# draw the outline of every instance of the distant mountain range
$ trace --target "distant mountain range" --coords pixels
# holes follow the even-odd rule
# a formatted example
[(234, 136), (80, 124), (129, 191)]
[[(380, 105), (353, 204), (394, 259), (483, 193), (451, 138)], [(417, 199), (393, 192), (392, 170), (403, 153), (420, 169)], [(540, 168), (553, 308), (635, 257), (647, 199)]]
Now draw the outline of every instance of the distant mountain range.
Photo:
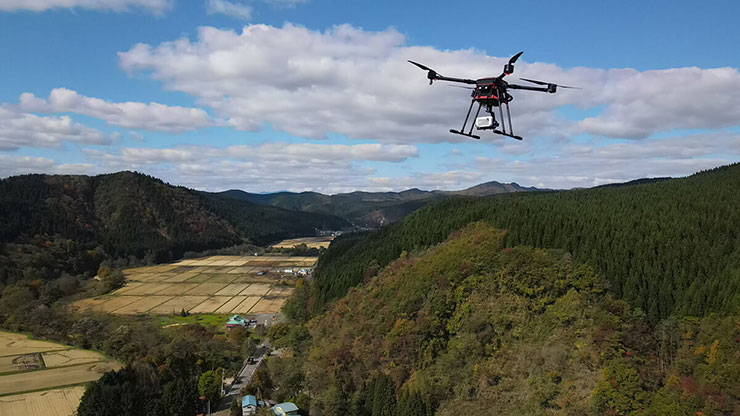
[(521, 186), (516, 183), (501, 183), (492, 181), (457, 191), (426, 191), (415, 188), (399, 192), (364, 192), (360, 191), (331, 195), (327, 195), (315, 192), (281, 192), (264, 194), (250, 193), (239, 190), (230, 190), (214, 194), (223, 198), (243, 201), (297, 211), (331, 215), (341, 217), (360, 227), (377, 228), (394, 222), (423, 206), (440, 199), (458, 196), (487, 196), (507, 193), (541, 191), (541, 189)]

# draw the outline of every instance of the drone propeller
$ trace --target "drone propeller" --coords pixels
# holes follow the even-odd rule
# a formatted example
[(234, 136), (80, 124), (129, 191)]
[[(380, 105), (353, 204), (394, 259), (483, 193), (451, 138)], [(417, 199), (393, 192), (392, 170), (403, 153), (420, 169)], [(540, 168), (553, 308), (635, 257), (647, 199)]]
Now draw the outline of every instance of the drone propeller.
[(437, 72), (430, 68), (426, 66), (416, 62), (409, 60), (407, 61), (423, 70), (428, 71), (427, 76), (431, 86), (433, 82), (436, 79), (439, 74)]
[(520, 78), (521, 80), (540, 85), (545, 85), (549, 88), (553, 90), (552, 92), (554, 92), (556, 88), (580, 89), (582, 89), (583, 88), (577, 87), (567, 86), (535, 80), (532, 79)]
[(507, 64), (504, 65), (504, 69), (502, 73), (498, 78), (500, 80), (507, 75), (513, 74), (514, 70), (514, 64), (523, 53), (523, 51), (520, 52), (511, 57)]
[(510, 58), (509, 63), (509, 64), (513, 65), (523, 53), (523, 51), (520, 52)]
[(446, 85), (449, 87), (461, 88), (462, 89), (475, 90), (475, 87), (470, 87), (455, 85)]

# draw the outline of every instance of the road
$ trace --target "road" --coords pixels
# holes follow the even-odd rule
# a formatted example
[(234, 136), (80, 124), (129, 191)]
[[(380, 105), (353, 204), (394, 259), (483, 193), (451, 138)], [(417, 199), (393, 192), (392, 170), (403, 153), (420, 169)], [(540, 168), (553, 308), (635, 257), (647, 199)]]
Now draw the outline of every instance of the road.
[[(241, 389), (248, 384), (259, 366), (261, 365), (269, 348), (269, 345), (265, 339), (265, 345), (257, 348), (254, 355), (255, 361), (250, 364), (246, 359), (241, 370), (234, 380), (219, 404), (217, 408), (213, 409), (211, 414), (217, 416), (229, 416), (230, 405), (233, 400), (241, 400)], [(255, 317), (259, 324), (263, 324), (267, 328), (273, 324), (273, 315), (269, 314), (260, 314)]]

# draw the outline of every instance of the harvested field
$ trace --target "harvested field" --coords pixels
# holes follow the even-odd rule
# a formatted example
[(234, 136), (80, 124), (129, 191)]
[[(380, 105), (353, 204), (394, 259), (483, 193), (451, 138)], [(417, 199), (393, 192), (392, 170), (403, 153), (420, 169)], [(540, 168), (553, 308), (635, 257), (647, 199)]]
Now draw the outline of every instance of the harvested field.
[(289, 297), (292, 293), (293, 292), (293, 288), (289, 287), (273, 287), (265, 297), (272, 298), (284, 297), (285, 298)]
[(116, 295), (126, 294), (128, 292), (134, 289), (143, 285), (145, 284), (141, 282), (127, 282), (126, 285), (122, 287), (111, 293), (111, 294)]
[(206, 273), (203, 273), (196, 275), (187, 280), (188, 283), (202, 283), (216, 276), (217, 275)]
[(249, 312), (253, 314), (268, 313), (277, 313), (285, 302), (287, 298), (276, 298), (272, 299), (268, 298), (262, 298), (254, 306)]
[(210, 283), (229, 283), (233, 281), (237, 278), (237, 276), (233, 274), (223, 273), (222, 274), (218, 274), (207, 281)]
[(250, 285), (241, 292), (240, 295), (247, 296), (262, 296), (266, 294), (270, 290), (271, 286), (270, 284), (262, 283), (255, 283)]
[(196, 287), (200, 285), (200, 283), (182, 283), (178, 284), (173, 284), (167, 288), (157, 293), (157, 294), (162, 295), (182, 295)]
[[(315, 257), (270, 255), (265, 256), (214, 256), (198, 259), (190, 259), (168, 264), (123, 270), (128, 282), (125, 286), (107, 295), (79, 301), (74, 304), (79, 308), (119, 314), (153, 313), (160, 314), (168, 314), (185, 309), (197, 313), (229, 313), (236, 310), (243, 311), (249, 304), (244, 302), (249, 297), (286, 297), (292, 289), (280, 289), (273, 286), (281, 279), (295, 279), (298, 275), (284, 271), (311, 268), (317, 260)], [(261, 307), (268, 308), (277, 303), (263, 302)]]
[(172, 277), (166, 279), (164, 282), (171, 283), (178, 283), (186, 281), (197, 275), (196, 273), (192, 272), (185, 272), (187, 273), (177, 274)]
[(71, 347), (45, 341), (41, 341), (30, 339), (25, 335), (23, 334), (4, 332), (0, 332), (0, 356), (14, 356), (32, 353), (36, 353), (71, 348)]
[(329, 246), (334, 237), (310, 237), (290, 239), (284, 240), (272, 246), (276, 248), (292, 248), (302, 244), (304, 244), (309, 248), (319, 248), (323, 247), (325, 248)]
[(11, 374), (0, 377), (0, 395), (22, 392), (32, 390), (45, 389), (60, 386), (81, 383), (97, 380), (104, 373), (108, 371), (120, 369), (123, 366), (114, 362), (99, 362), (95, 363), (82, 364), (74, 366)]
[(232, 313), (245, 314), (250, 312), (254, 305), (260, 301), (260, 296), (249, 296), (230, 312)]
[(147, 311), (147, 312), (159, 314), (176, 314), (183, 310), (188, 311), (201, 303), (207, 299), (207, 296), (179, 296), (171, 299)]
[(111, 297), (102, 296), (100, 297), (84, 299), (74, 303), (74, 306), (78, 308), (82, 311), (90, 310), (101, 311), (100, 305), (108, 301)]
[(188, 295), (208, 295), (216, 293), (227, 286), (223, 283), (202, 283), (194, 288), (187, 292)]
[(237, 283), (250, 283), (267, 282), (269, 281), (267, 277), (263, 276), (257, 276), (256, 274), (253, 274), (249, 275), (241, 275), (237, 277), (233, 282), (232, 280), (232, 284)]
[(232, 299), (232, 296), (213, 296), (207, 298), (207, 299), (190, 310), (191, 313), (211, 313), (217, 310), (227, 302)]
[(13, 395), (0, 397), (0, 415), (46, 416), (71, 416), (76, 413), (78, 405), (85, 390), (83, 386), (73, 387)]
[(249, 285), (246, 283), (233, 283), (228, 285), (216, 293), (216, 295), (225, 296), (233, 296), (237, 295)]
[(111, 311), (120, 314), (129, 314), (144, 313), (153, 308), (171, 299), (173, 296), (141, 296), (139, 299), (119, 309)]
[(43, 353), (42, 356), (45, 366), (49, 368), (73, 365), (103, 361), (106, 359), (103, 355), (94, 351), (74, 349), (69, 349), (67, 350)]
[(104, 303), (100, 305), (93, 308), (93, 310), (105, 312), (112, 312), (120, 308), (130, 304), (142, 298), (141, 297), (135, 296), (109, 296)]
[(16, 371), (9, 374), (0, 375), (0, 415), (39, 416), (70, 416), (74, 415), (85, 388), (81, 386), (60, 388), (58, 387), (84, 383), (96, 380), (105, 372), (122, 368), (121, 364), (109, 360), (97, 352), (75, 349), (68, 346), (44, 341), (38, 341), (27, 338), (24, 334), (0, 332), (0, 347), (7, 355), (0, 358), (0, 371)]
[(231, 298), (231, 299), (216, 310), (215, 313), (220, 313), (225, 314), (229, 313), (241, 303), (246, 299), (246, 296), (235, 296)]
[(152, 295), (167, 288), (173, 284), (166, 283), (154, 283), (152, 284), (144, 284), (133, 289), (127, 292), (126, 295)]
[(21, 355), (0, 357), (0, 373), (23, 371), (31, 370), (41, 368), (42, 364), (37, 353)]

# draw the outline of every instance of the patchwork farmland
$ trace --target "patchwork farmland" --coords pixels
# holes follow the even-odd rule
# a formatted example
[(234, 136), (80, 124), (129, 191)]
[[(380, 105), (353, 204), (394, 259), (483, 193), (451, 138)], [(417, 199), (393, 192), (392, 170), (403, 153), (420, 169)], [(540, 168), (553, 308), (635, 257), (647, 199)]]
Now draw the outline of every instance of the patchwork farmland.
[(108, 371), (120, 369), (121, 365), (94, 351), (75, 349), (69, 346), (49, 342), (30, 339), (25, 335), (0, 331), (0, 415), (55, 416), (72, 416), (75, 412), (85, 388), (80, 384), (96, 380)]
[(163, 315), (177, 314), (184, 310), (190, 313), (247, 314), (276, 314), (292, 292), (292, 287), (283, 283), (292, 281), (301, 273), (312, 268), (317, 259), (313, 257), (274, 256), (216, 256), (184, 260), (174, 263), (123, 270), (127, 281), (126, 286), (102, 296), (82, 300), (74, 304), (81, 309), (124, 315), (145, 313)]
[(284, 240), (278, 243), (273, 245), (272, 247), (277, 248), (283, 248), (287, 249), (296, 247), (304, 243), (308, 248), (327, 248), (330, 244), (334, 238), (333, 236), (322, 236), (320, 237), (307, 237), (291, 239)]

